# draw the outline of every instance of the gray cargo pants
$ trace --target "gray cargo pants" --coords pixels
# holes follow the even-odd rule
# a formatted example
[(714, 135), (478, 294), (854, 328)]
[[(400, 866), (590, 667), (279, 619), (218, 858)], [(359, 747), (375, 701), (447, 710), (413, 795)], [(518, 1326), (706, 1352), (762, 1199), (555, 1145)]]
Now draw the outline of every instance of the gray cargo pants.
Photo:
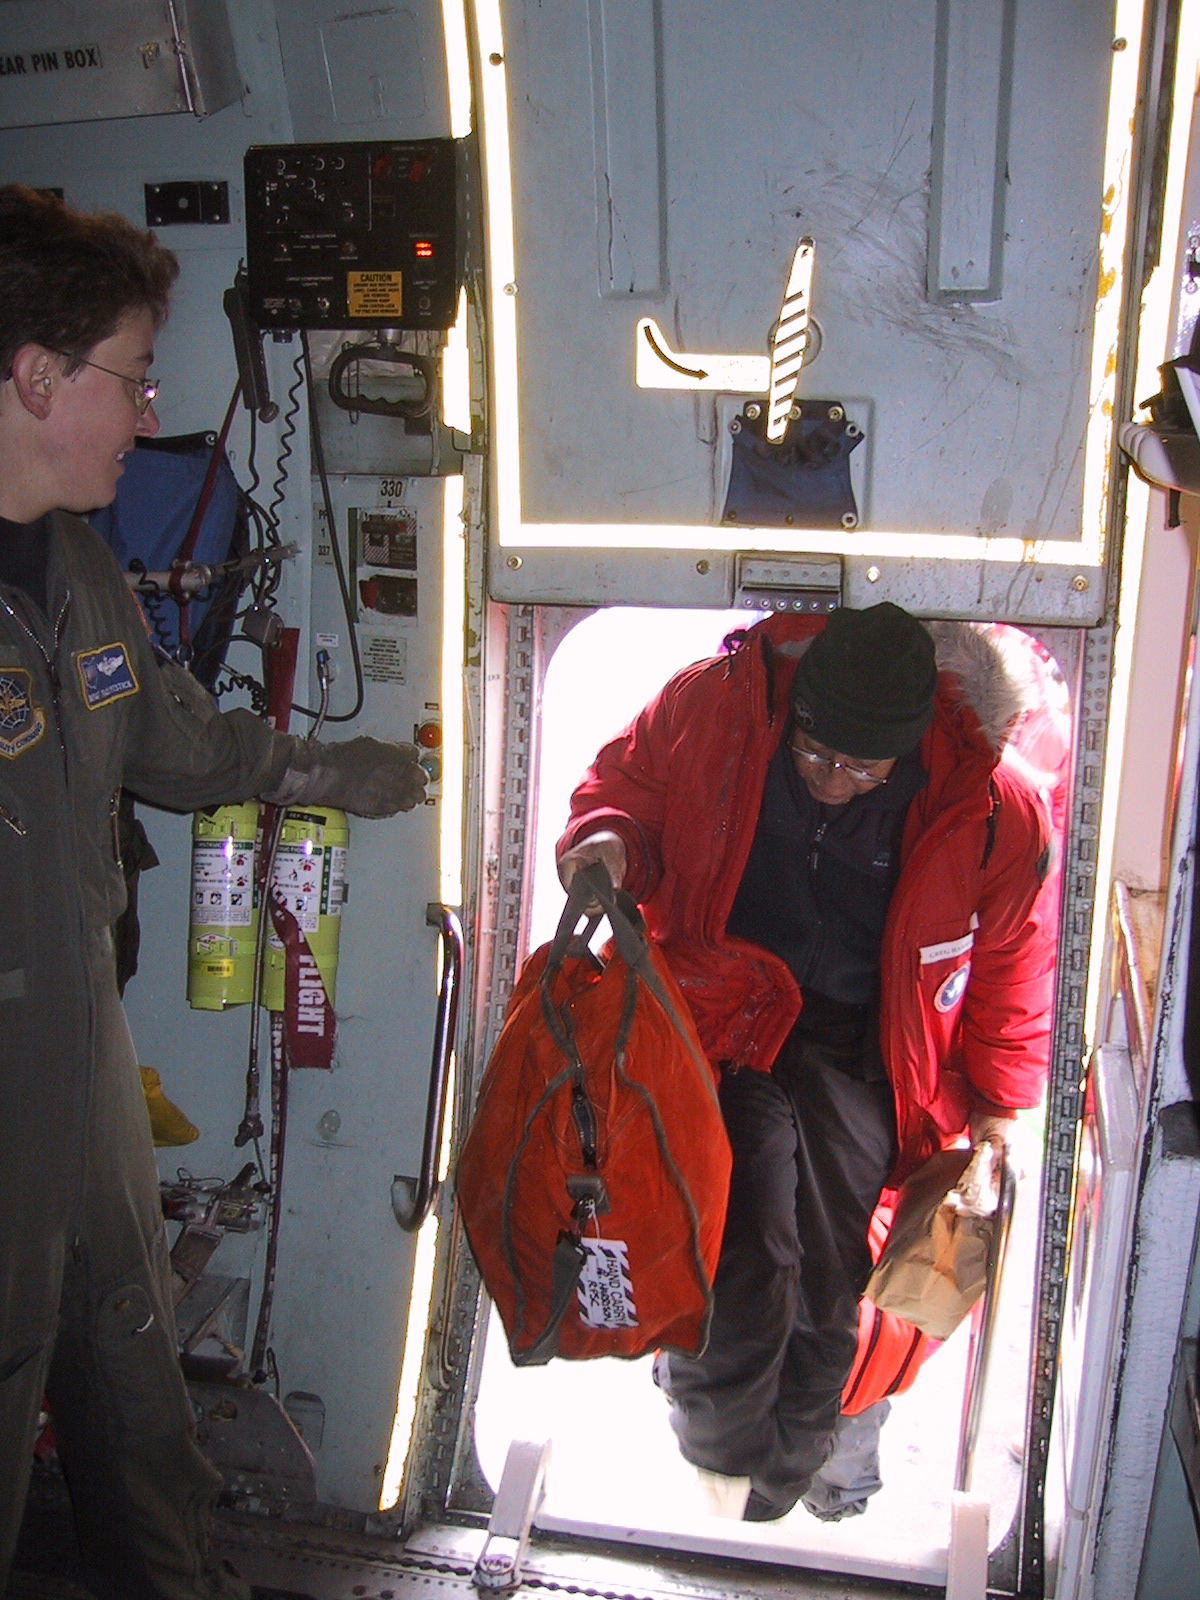
[[(83, 1192), (73, 1239), (60, 1241), (60, 1294), (57, 1308), (2, 1307), (9, 1324), (31, 1329), (0, 1374), (0, 1594), (4, 1588), (21, 1522), (31, 1467), (36, 1419), (44, 1392), (49, 1397), (58, 1449), (70, 1491), (86, 1578), (98, 1600), (247, 1600), (249, 1587), (213, 1558), (208, 1545), (211, 1511), (221, 1480), (195, 1446), (192, 1410), (178, 1365), (166, 1242), (144, 1098), (124, 1015), (112, 981), (99, 987), (95, 1023), (96, 1065), (89, 1109)], [(44, 1183), (54, 1175), (30, 1174), (29, 1182)]]
[(734, 1156), (729, 1206), (714, 1288), (715, 1303), (708, 1347), (697, 1359), (672, 1354), (656, 1369), (672, 1403), (671, 1421), (685, 1458), (702, 1469), (752, 1479), (747, 1518), (764, 1521), (783, 1515), (807, 1491), (814, 1474), (830, 1454), (843, 1386), (856, 1350), (858, 1301), (871, 1268), (867, 1227), (894, 1158), (895, 1126), (892, 1092), (887, 1081), (865, 1081), (832, 1067), (794, 1030), (770, 1074), (746, 1069), (723, 1075), (719, 1096)]

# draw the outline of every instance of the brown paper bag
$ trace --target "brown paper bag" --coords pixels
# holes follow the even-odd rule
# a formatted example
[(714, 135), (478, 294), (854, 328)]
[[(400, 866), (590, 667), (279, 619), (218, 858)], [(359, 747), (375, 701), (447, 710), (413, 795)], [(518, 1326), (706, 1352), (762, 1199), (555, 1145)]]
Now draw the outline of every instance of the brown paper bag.
[(996, 1217), (964, 1214), (949, 1197), (954, 1195), (974, 1153), (966, 1148), (938, 1152), (901, 1187), (891, 1231), (864, 1293), (880, 1309), (895, 1313), (931, 1337), (946, 1340), (967, 1314), (986, 1288), (988, 1258)]

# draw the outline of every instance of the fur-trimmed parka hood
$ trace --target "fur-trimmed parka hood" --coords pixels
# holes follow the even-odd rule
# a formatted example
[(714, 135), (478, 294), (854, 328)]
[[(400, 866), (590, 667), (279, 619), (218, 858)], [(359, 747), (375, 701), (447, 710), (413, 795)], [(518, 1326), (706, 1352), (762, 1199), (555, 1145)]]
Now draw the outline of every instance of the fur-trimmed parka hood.
[(989, 745), (998, 754), (1021, 718), (1034, 705), (1035, 685), (1017, 676), (1026, 668), (1012, 648), (1006, 648), (1002, 634), (984, 625), (955, 621), (939, 621), (925, 625), (934, 640), (938, 671), (954, 679), (953, 693), (972, 710)]

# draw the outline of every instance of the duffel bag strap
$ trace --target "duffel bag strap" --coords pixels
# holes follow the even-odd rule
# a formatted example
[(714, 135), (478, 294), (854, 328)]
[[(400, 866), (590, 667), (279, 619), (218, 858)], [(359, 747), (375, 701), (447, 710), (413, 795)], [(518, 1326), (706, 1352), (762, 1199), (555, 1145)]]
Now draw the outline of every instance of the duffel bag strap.
[(599, 904), (612, 929), (614, 944), (620, 957), (645, 985), (680, 1035), (686, 1040), (706, 1080), (711, 1083), (711, 1072), (708, 1064), (691, 1046), (687, 1031), (649, 958), (649, 948), (643, 920), (635, 902), (624, 890), (613, 890), (607, 871), (602, 865), (596, 864), (578, 872), (572, 882), (572, 891), (582, 878), (587, 884), (586, 900)]
[(511, 1359), (517, 1367), (544, 1365), (557, 1355), (558, 1335), (561, 1322), (574, 1296), (586, 1259), (586, 1254), (579, 1242), (566, 1232), (561, 1232), (552, 1258), (551, 1306), (545, 1327), (532, 1345), (525, 1351), (510, 1350)]
[[(612, 929), (614, 945), (627, 966), (638, 970), (645, 959), (648, 947), (643, 920), (636, 903), (626, 891), (613, 889), (606, 869), (600, 862), (576, 871), (567, 894), (567, 899), (547, 955), (545, 970), (552, 973), (560, 968), (570, 946), (578, 938), (578, 948), (586, 948), (602, 918), (607, 918)], [(586, 915), (587, 921), (581, 934), (575, 935), (578, 924)]]
[[(587, 923), (578, 939), (577, 949), (589, 954), (587, 947), (601, 919), (601, 914), (588, 909), (596, 900), (587, 873), (579, 872), (574, 876), (558, 925), (547, 954), (544, 972), (553, 973), (559, 970), (570, 948), (577, 938), (576, 931), (581, 918), (587, 916)], [(605, 884), (609, 881), (604, 872)]]
[(579, 886), (578, 892), (585, 905), (597, 905), (610, 924), (616, 949), (627, 965), (636, 970), (645, 960), (648, 948), (644, 922), (636, 903), (626, 891), (613, 888), (607, 871), (602, 864), (596, 863), (579, 871), (572, 881), (572, 893)]

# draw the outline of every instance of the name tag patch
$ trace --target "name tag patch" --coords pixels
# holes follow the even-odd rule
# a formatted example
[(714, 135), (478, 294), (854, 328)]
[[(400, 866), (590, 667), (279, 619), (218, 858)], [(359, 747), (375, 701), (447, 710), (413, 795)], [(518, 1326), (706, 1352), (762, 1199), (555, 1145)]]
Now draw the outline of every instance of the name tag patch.
[(119, 641), (96, 649), (77, 653), (76, 657), (84, 700), (89, 709), (95, 710), (113, 701), (137, 693), (139, 686), (124, 644)]
[(33, 702), (31, 674), (26, 670), (19, 668), (0, 668), (0, 755), (12, 761), (41, 738), (46, 728), (45, 713)]
[(975, 931), (979, 926), (977, 913), (972, 913), (969, 925), (970, 931), (960, 938), (946, 941), (934, 945), (919, 947), (919, 961), (922, 966), (946, 960), (955, 960), (967, 954), (973, 948)]

